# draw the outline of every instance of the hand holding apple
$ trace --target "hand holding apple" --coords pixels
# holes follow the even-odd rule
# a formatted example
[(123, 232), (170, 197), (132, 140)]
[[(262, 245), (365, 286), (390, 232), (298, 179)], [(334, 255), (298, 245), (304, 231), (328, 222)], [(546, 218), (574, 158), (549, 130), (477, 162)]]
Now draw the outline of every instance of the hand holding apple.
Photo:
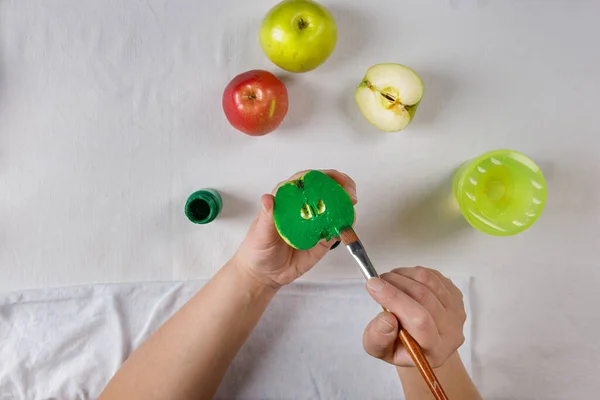
[(306, 72), (316, 68), (328, 58), (334, 49), (337, 41), (337, 29), (335, 21), (330, 13), (326, 8), (311, 0), (285, 0), (272, 8), (264, 18), (259, 35), (261, 47), (269, 59), (275, 64), (281, 68), (291, 72)]
[(320, 171), (312, 170), (305, 173), (294, 180), (284, 183), (277, 189), (273, 216), (277, 230), (284, 241), (294, 248), (300, 250), (307, 250), (313, 248), (322, 240), (328, 241), (339, 234), (340, 230), (353, 225), (355, 215), (353, 204), (353, 200), (343, 186), (335, 179)]
[(268, 71), (260, 70), (252, 70), (238, 75), (228, 84), (223, 93), (222, 104), (226, 117), (233, 127), (251, 136), (261, 136), (271, 132), (277, 128), (283, 120), (288, 110), (288, 96), (286, 87), (280, 80)]

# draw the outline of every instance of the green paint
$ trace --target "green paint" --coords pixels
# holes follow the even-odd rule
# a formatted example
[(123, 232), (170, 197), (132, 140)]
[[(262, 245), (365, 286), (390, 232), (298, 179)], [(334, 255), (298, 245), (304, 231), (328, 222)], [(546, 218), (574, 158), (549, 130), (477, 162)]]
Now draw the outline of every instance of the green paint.
[(222, 208), (222, 199), (220, 195), (216, 190), (210, 189), (202, 189), (191, 194), (188, 198), (185, 205), (185, 214), (190, 221), (197, 224), (206, 224), (212, 222), (219, 214)]
[(312, 170), (296, 180), (286, 183), (279, 188), (275, 196), (274, 219), (279, 235), (291, 246), (300, 250), (306, 250), (312, 248), (322, 239), (330, 240), (332, 236), (336, 236), (341, 229), (352, 226), (354, 219), (354, 208), (350, 197), (341, 185), (324, 173)]

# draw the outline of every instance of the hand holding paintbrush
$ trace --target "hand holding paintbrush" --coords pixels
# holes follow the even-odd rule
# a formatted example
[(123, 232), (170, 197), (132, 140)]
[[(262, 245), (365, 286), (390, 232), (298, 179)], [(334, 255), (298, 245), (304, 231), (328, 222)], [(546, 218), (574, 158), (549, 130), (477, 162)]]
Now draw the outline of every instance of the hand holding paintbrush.
[[(384, 274), (384, 279), (380, 279), (356, 234), (350, 227), (340, 230), (339, 236), (357, 262), (363, 274), (368, 281), (367, 288), (374, 299), (395, 316), (391, 322), (389, 313), (381, 315), (367, 328), (363, 342), (368, 353), (392, 364), (399, 366), (415, 365), (436, 400), (448, 398), (420, 345), (396, 319), (403, 321), (423, 345), (426, 349), (435, 349), (430, 356), (430, 360), (435, 367), (442, 365), (452, 355), (463, 342), (462, 327), (466, 317), (460, 291), (446, 278), (438, 272), (424, 268), (407, 268), (395, 270), (389, 274)], [(465, 372), (463, 382), (460, 387), (461, 399), (479, 398), (476, 390)], [(398, 336), (403, 346), (398, 346), (395, 338), (388, 334), (398, 331)], [(458, 366), (462, 366), (457, 354)]]
[[(308, 261), (322, 257), (332, 244), (323, 240), (338, 237), (342, 240), (356, 260), (368, 282), (369, 293), (387, 312), (377, 320), (389, 328), (386, 333), (376, 329), (376, 323), (371, 323), (367, 329), (363, 342), (367, 353), (398, 366), (416, 366), (423, 378), (414, 379), (399, 370), (407, 398), (428, 398), (428, 392), (414, 395), (413, 389), (421, 387), (430, 390), (436, 399), (448, 399), (436, 374), (444, 371), (446, 392), (454, 399), (469, 400), (479, 398), (456, 352), (463, 339), (464, 309), (459, 291), (439, 273), (424, 269), (410, 269), (402, 273), (384, 274), (380, 280), (365, 250), (352, 228), (355, 216), (354, 207), (356, 200), (354, 183), (349, 177), (338, 172), (304, 171), (278, 187), (274, 199), (273, 219), (279, 235), (290, 246), (287, 250)], [(445, 364), (435, 374), (430, 363), (435, 367)], [(398, 337), (403, 345), (397, 342)]]

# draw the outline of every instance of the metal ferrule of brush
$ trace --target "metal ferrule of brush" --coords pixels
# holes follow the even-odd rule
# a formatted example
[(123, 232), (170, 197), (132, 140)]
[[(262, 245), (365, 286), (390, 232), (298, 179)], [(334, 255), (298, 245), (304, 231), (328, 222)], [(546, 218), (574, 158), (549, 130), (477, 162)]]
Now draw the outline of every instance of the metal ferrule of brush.
[(378, 277), (378, 274), (370, 260), (360, 240), (359, 240), (352, 243), (347, 246), (348, 250), (358, 263), (360, 267), (362, 273), (367, 280), (371, 278)]

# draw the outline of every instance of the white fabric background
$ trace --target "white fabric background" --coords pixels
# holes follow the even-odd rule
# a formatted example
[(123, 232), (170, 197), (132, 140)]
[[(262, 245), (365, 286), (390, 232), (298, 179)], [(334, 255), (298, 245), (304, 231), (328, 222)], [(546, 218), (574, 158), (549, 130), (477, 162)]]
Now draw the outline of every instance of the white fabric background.
[[(258, 46), (257, 33), (261, 19), (275, 0), (54, 0), (0, 0), (0, 291), (103, 282), (182, 280), (209, 277), (233, 252), (258, 207), (259, 195), (292, 173), (305, 168), (336, 167), (355, 177), (358, 185), (357, 230), (381, 273), (398, 265), (426, 264), (449, 274), (463, 273), (474, 277), (474, 374), (486, 399), (588, 399), (600, 391), (600, 357), (598, 305), (600, 230), (598, 95), (600, 91), (599, 2), (594, 0), (371, 0), (323, 0), (337, 19), (340, 35), (336, 50), (324, 66), (303, 76), (284, 73), (269, 63)], [(523, 151), (542, 166), (548, 182), (548, 205), (540, 220), (529, 231), (511, 238), (488, 237), (470, 228), (447, 205), (451, 172), (465, 160), (497, 147)], [(353, 100), (354, 89), (370, 65), (388, 61), (406, 63), (423, 77), (426, 93), (412, 126), (400, 134), (377, 133), (359, 114)], [(234, 75), (254, 67), (274, 71), (289, 85), (291, 109), (279, 131), (262, 138), (248, 138), (228, 126), (220, 107), (222, 89)], [(222, 191), (226, 202), (222, 217), (207, 227), (189, 224), (181, 211), (187, 195), (207, 185)], [(344, 252), (338, 251), (307, 276), (308, 280), (359, 277), (358, 271)]]
[[(126, 357), (203, 285), (204, 281), (189, 281), (185, 283), (155, 283), (87, 286), (19, 292), (0, 296), (0, 400), (95, 399)], [(217, 393), (216, 399), (403, 399), (402, 390), (394, 368), (367, 355), (361, 345), (363, 331), (367, 323), (381, 311), (367, 293), (362, 279), (333, 283), (304, 283), (291, 285), (281, 290), (230, 367)], [(469, 317), (465, 326), (466, 343), (459, 350), (467, 368), (471, 369), (471, 322)], [(468, 279), (459, 277), (452, 280), (465, 294), (466, 313), (470, 314)]]

